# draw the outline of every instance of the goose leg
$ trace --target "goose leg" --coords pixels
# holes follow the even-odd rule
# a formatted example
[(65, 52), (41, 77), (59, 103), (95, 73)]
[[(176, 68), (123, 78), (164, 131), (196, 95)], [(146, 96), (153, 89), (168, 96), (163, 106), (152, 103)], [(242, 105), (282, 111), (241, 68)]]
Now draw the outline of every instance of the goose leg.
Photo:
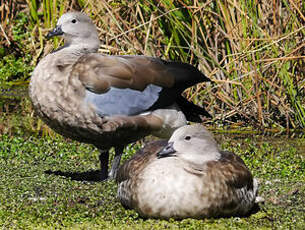
[(109, 175), (109, 179), (115, 179), (120, 163), (121, 157), (123, 153), (124, 147), (122, 146), (118, 147), (116, 147), (115, 150), (115, 154), (111, 169), (111, 172), (110, 170), (108, 177)]
[(101, 180), (105, 180), (108, 179), (108, 170), (109, 154), (109, 150), (105, 150), (99, 149), (100, 154), (99, 157), (101, 170), (100, 174)]

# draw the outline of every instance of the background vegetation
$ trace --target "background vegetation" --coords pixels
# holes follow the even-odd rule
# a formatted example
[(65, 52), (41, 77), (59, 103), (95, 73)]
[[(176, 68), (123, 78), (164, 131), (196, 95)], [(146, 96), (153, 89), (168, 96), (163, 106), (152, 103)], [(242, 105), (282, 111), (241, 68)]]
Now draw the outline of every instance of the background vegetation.
[[(196, 66), (212, 80), (212, 84), (202, 84), (184, 92), (188, 98), (198, 104), (205, 106), (214, 117), (206, 123), (217, 124), (233, 124), (239, 126), (250, 126), (261, 129), (305, 128), (304, 70), (305, 66), (305, 5), (303, 0), (260, 0), (235, 1), (237, 0), (198, 1), (164, 0), (160, 1), (144, 0), (137, 1), (115, 0), (52, 0), (48, 1), (42, 0), (0, 0), (1, 32), (0, 65), (1, 109), (4, 113), (12, 111), (27, 94), (24, 86), (28, 84), (31, 72), (39, 59), (61, 43), (58, 39), (47, 41), (44, 37), (48, 30), (54, 27), (59, 16), (64, 12), (71, 10), (82, 10), (92, 18), (97, 26), (102, 43), (100, 51), (107, 54), (142, 54), (191, 63)], [(28, 123), (31, 117), (24, 122), (29, 129), (37, 133), (43, 125), (34, 126)], [(29, 106), (30, 102), (21, 104)]]

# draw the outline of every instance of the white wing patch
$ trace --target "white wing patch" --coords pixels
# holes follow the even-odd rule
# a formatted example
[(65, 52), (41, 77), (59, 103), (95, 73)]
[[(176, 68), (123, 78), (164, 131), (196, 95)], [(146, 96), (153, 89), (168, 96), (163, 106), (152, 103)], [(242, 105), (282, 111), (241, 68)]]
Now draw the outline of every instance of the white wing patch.
[(96, 94), (91, 92), (87, 90), (86, 93), (85, 102), (92, 104), (96, 108), (96, 113), (102, 116), (123, 115), (136, 115), (144, 112), (148, 109), (158, 100), (162, 87), (150, 84), (142, 91), (135, 90), (129, 89), (124, 89), (116, 88), (112, 87), (107, 93), (103, 94)]

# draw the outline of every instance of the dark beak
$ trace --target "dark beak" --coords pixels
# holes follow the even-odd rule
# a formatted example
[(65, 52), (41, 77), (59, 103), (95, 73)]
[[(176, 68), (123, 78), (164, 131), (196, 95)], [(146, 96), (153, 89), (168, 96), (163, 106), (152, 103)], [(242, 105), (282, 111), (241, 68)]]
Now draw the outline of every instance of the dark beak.
[(172, 156), (175, 156), (173, 155), (177, 152), (176, 151), (173, 147), (174, 142), (173, 144), (173, 142), (169, 142), (161, 151), (157, 153), (157, 157), (160, 158)]
[(51, 37), (63, 35), (63, 32), (61, 26), (56, 26), (51, 32), (50, 30), (46, 37), (48, 39), (53, 38)]

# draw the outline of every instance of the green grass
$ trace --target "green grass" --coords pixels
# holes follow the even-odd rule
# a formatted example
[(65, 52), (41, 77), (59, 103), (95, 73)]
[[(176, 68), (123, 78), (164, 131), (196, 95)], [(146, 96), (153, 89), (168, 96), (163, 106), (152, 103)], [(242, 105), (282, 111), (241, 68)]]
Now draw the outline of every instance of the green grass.
[[(305, 189), (304, 185), (305, 177), (305, 169), (304, 156), (295, 148), (285, 144), (277, 147), (265, 141), (261, 143), (256, 139), (248, 138), (241, 142), (226, 138), (223, 145), (225, 149), (232, 150), (242, 157), (253, 173), (259, 179), (261, 186), (259, 194), (265, 198), (265, 203), (260, 205), (260, 211), (248, 217), (240, 218), (228, 218), (197, 220), (189, 219), (178, 221), (171, 220), (165, 221), (140, 218), (136, 212), (124, 209), (116, 198), (116, 184), (110, 181), (101, 182), (76, 181), (65, 177), (45, 173), (46, 170), (71, 172), (83, 172), (98, 169), (98, 152), (92, 146), (63, 139), (56, 134), (54, 138), (46, 137), (29, 137), (1, 135), (0, 140), (0, 226), (4, 229), (53, 229), (57, 228), (76, 229), (176, 229), (264, 229), (301, 229), (305, 226), (304, 209)], [(129, 158), (139, 146), (128, 149), (122, 160)]]

